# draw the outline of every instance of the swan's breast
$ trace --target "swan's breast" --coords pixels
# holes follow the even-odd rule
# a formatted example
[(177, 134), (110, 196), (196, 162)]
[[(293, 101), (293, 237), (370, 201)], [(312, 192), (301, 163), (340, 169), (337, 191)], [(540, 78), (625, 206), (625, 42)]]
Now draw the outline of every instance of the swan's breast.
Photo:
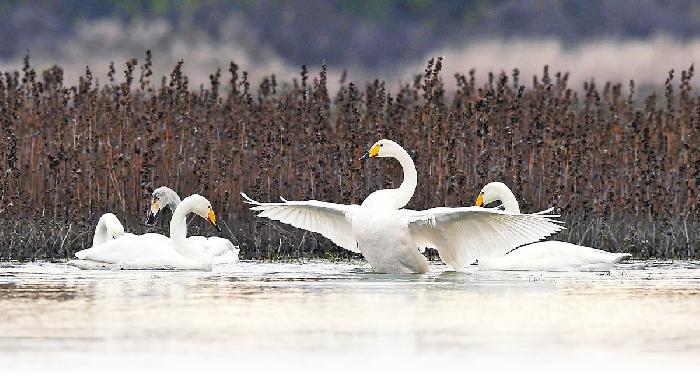
[(397, 209), (394, 206), (395, 201), (395, 197), (392, 190), (380, 190), (372, 193), (362, 202), (361, 207), (366, 208), (374, 208), (377, 210), (386, 210), (384, 211), (393, 210)]

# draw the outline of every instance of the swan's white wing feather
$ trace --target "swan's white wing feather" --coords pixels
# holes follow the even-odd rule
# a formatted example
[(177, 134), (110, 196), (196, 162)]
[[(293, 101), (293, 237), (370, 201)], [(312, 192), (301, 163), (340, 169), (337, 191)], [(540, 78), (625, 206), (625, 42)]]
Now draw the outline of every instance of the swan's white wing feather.
[(441, 207), (422, 211), (402, 210), (417, 246), (422, 249), (428, 247), (437, 249), (443, 262), (457, 270), (461, 269), (479, 259), (493, 255), (504, 255), (510, 250), (524, 244), (540, 240), (563, 229), (554, 219), (559, 216), (546, 214), (519, 214), (506, 212), (495, 209), (476, 207), (463, 207), (453, 208)]
[(352, 216), (359, 207), (358, 205), (347, 205), (323, 202), (315, 200), (303, 201), (285, 201), (278, 203), (261, 203), (251, 199), (245, 194), (241, 193), (246, 203), (256, 205), (250, 209), (259, 212), (258, 216), (275, 220), (306, 230), (318, 233), (329, 239), (337, 245), (356, 253), (360, 253), (353, 233), (351, 220)]

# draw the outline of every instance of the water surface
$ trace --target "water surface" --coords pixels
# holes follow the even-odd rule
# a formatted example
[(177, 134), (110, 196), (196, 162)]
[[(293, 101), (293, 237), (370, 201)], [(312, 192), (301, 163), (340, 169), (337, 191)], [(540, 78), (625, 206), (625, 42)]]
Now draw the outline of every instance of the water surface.
[(14, 374), (45, 371), (118, 373), (156, 369), (188, 374), (203, 369), (289, 373), (342, 374), (383, 370), (411, 373), (456, 369), (472, 372), (498, 369), (579, 370), (609, 370), (610, 366), (645, 371), (691, 367), (700, 359), (700, 263), (657, 261), (624, 263), (609, 273), (479, 272), (474, 268), (459, 274), (435, 263), (427, 275), (386, 275), (371, 273), (365, 263), (308, 262), (299, 264), (246, 262), (218, 266), (211, 272), (123, 271), (85, 271), (56, 263), (0, 264), (0, 364)]

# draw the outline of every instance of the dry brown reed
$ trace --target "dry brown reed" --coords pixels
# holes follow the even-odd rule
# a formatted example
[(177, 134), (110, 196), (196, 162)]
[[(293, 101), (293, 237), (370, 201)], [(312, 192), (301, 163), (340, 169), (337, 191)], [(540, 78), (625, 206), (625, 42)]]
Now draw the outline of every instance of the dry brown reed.
[[(692, 94), (693, 66), (680, 74), (680, 84), (671, 70), (662, 97), (636, 98), (634, 81), (627, 85), (587, 82), (581, 91), (567, 86), (568, 74), (547, 72), (522, 85), (519, 72), (492, 74), (484, 85), (477, 85), (474, 71), (456, 75), (457, 91), (446, 93), (440, 73), (442, 60), (430, 60), (425, 72), (393, 92), (379, 79), (362, 85), (345, 82), (333, 96), (328, 92), (325, 66), (317, 77), (310, 77), (305, 66), (299, 77), (282, 83), (272, 74), (253, 87), (245, 72), (232, 62), (225, 78), (220, 70), (211, 75), (208, 87), (191, 88), (179, 62), (169, 76), (153, 82), (150, 52), (142, 65), (135, 58), (126, 63), (122, 82), (112, 64), (108, 82), (96, 83), (88, 67), (77, 86), (66, 87), (60, 66), (37, 73), (26, 58), (21, 71), (0, 74), (0, 258), (26, 260), (71, 257), (74, 252), (89, 246), (96, 219), (107, 210), (116, 213), (131, 232), (153, 231), (143, 224), (150, 191), (159, 185), (168, 185), (184, 196), (197, 192), (208, 196), (218, 211), (225, 235), (240, 245), (243, 258), (353, 257), (319, 235), (264, 220), (257, 220), (238, 197), (241, 190), (260, 200), (313, 199), (356, 204), (374, 190), (399, 184), (402, 175), (397, 162), (358, 161), (365, 148), (381, 137), (398, 140), (414, 158), (421, 178), (410, 207), (419, 209), (437, 206), (470, 205), (481, 186), (498, 179), (512, 187), (526, 211), (558, 207), (568, 228), (557, 238), (608, 250), (632, 252), (636, 257), (693, 258), (700, 243), (700, 220), (697, 209), (700, 192), (700, 100)], [(191, 233), (210, 234), (203, 220), (191, 222)]]

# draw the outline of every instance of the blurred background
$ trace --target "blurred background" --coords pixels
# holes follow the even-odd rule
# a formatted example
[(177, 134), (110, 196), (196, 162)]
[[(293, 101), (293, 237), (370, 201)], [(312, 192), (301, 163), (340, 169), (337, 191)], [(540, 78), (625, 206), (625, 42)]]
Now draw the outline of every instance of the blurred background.
[(76, 80), (88, 64), (95, 75), (103, 81), (112, 60), (120, 73), (127, 58), (137, 57), (141, 62), (147, 49), (153, 50), (156, 75), (167, 75), (177, 60), (184, 59), (186, 72), (194, 83), (205, 83), (218, 66), (225, 70), (231, 60), (249, 72), (253, 81), (272, 72), (287, 78), (297, 74), (304, 63), (313, 71), (323, 62), (329, 65), (332, 78), (339, 78), (347, 68), (349, 79), (358, 81), (378, 77), (393, 83), (410, 80), (412, 73), (421, 71), (430, 56), (445, 56), (445, 75), (477, 68), (477, 78), (484, 79), (489, 71), (510, 71), (517, 66), (525, 76), (540, 73), (546, 63), (552, 71), (570, 71), (573, 85), (594, 77), (598, 81), (626, 82), (633, 77), (639, 84), (662, 84), (670, 68), (685, 69), (700, 57), (700, 0), (309, 0), (303, 1), (195, 0), (64, 0), (20, 1), (4, 0), (0, 5), (0, 71), (20, 69), (23, 56), (29, 52), (34, 66), (41, 69), (57, 64), (64, 68), (68, 81)]

